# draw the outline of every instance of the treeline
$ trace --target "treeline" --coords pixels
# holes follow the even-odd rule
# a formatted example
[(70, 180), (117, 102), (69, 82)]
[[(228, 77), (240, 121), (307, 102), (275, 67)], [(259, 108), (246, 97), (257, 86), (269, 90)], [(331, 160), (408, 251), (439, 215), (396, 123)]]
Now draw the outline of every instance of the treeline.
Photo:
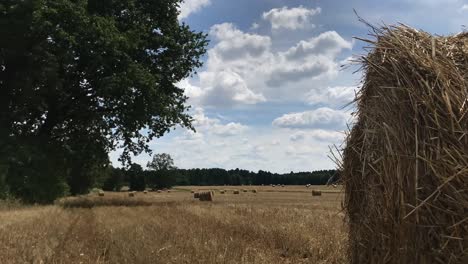
[(158, 189), (171, 187), (176, 185), (181, 186), (194, 185), (199, 186), (222, 185), (266, 185), (273, 184), (296, 185), (304, 185), (308, 184), (317, 185), (322, 185), (340, 180), (338, 170), (323, 170), (308, 172), (293, 172), (281, 174), (268, 172), (262, 170), (255, 172), (240, 169), (228, 170), (218, 168), (202, 169), (180, 169), (160, 170), (156, 171), (152, 170), (144, 170), (140, 165), (134, 164), (128, 169), (114, 168), (110, 168), (110, 172), (101, 180), (99, 188), (109, 191), (117, 191), (124, 186), (128, 186), (132, 190), (143, 190), (146, 188)]

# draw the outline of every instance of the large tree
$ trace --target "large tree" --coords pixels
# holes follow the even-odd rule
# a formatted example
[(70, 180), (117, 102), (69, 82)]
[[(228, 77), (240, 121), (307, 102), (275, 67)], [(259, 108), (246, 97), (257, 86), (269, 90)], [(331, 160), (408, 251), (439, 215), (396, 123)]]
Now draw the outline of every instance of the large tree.
[(175, 166), (172, 158), (169, 154), (165, 153), (161, 153), (154, 155), (152, 161), (147, 163), (147, 167), (149, 170), (147, 173), (148, 183), (150, 187), (154, 189), (157, 188), (165, 188), (173, 186), (176, 182), (178, 176), (179, 176)]
[[(150, 151), (147, 143), (154, 138), (160, 137), (177, 124), (191, 128), (191, 118), (186, 112), (186, 98), (182, 90), (174, 84), (189, 76), (201, 64), (200, 57), (204, 54), (207, 43), (206, 35), (191, 30), (177, 19), (179, 0), (4, 0), (0, 4), (0, 166), (12, 193), (31, 201), (48, 202), (65, 191), (63, 183), (67, 183), (72, 193), (84, 192), (91, 183), (92, 175), (85, 174), (90, 170), (97, 171), (108, 164), (107, 153), (120, 146), (123, 150), (121, 161), (129, 163), (131, 154), (137, 155), (143, 151)], [(52, 195), (43, 195), (55, 185), (58, 190)]]
[(148, 169), (156, 171), (166, 170), (170, 170), (175, 169), (174, 162), (172, 158), (169, 154), (165, 153), (162, 153), (154, 155), (152, 161), (147, 164)]

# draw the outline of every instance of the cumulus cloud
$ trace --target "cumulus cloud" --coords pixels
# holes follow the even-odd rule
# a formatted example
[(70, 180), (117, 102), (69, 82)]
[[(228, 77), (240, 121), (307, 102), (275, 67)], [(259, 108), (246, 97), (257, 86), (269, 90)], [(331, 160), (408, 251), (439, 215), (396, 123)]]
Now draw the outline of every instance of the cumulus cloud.
[(301, 142), (305, 140), (310, 141), (315, 141), (324, 142), (328, 144), (333, 144), (337, 143), (342, 142), (345, 136), (344, 132), (341, 132), (332, 130), (316, 129), (311, 129), (313, 130), (301, 131), (296, 131), (291, 134), (289, 138), (291, 142)]
[(468, 12), (468, 4), (464, 4), (460, 9), (460, 11), (464, 12)]
[(287, 97), (303, 100), (304, 96), (310, 89), (311, 82), (322, 82), (338, 75), (339, 66), (337, 58), (340, 52), (346, 49), (351, 49), (352, 43), (347, 41), (334, 31), (325, 32), (315, 37), (302, 41), (283, 51), (273, 51), (272, 39), (268, 36), (243, 32), (230, 23), (223, 23), (211, 27), (210, 36), (217, 42), (208, 52), (205, 70), (199, 73), (198, 84), (194, 80), (181, 82), (180, 87), (184, 88), (187, 96), (196, 104), (201, 106), (222, 107), (229, 107), (241, 105), (251, 105), (273, 100), (283, 100)]
[(288, 50), (284, 55), (287, 59), (291, 60), (295, 60), (299, 59), (304, 58), (310, 55), (328, 55), (334, 57), (338, 54), (344, 49), (352, 49), (352, 42), (347, 41), (340, 36), (337, 32), (333, 31), (328, 31), (323, 33), (318, 36), (307, 40), (303, 40), (293, 47)]
[(305, 137), (305, 132), (301, 131), (299, 131), (294, 133), (290, 136), (290, 140), (294, 142), (300, 141), (304, 139)]
[(196, 130), (203, 134), (212, 134), (225, 137), (230, 136), (234, 136), (239, 135), (246, 131), (248, 127), (240, 123), (232, 122), (226, 124), (222, 124), (220, 120), (216, 118), (210, 118), (206, 116), (204, 110), (201, 108), (196, 108), (192, 116), (194, 120), (193, 124)]
[(287, 128), (315, 128), (338, 129), (344, 129), (347, 123), (350, 119), (350, 114), (346, 112), (332, 109), (327, 107), (323, 107), (314, 110), (302, 112), (286, 114), (278, 118), (273, 121), (273, 125), (278, 127)]
[(309, 133), (312, 138), (318, 141), (329, 142), (330, 144), (335, 143), (339, 143), (343, 141), (345, 136), (344, 132), (335, 131), (331, 130), (315, 129), (316, 130), (311, 130)]
[(249, 89), (244, 79), (238, 74), (234, 72), (222, 70), (218, 72), (204, 72), (200, 73), (200, 83), (201, 87), (193, 86), (187, 79), (177, 85), (185, 90), (185, 94), (190, 98), (192, 102), (206, 106), (227, 107), (240, 104), (254, 104), (266, 101), (265, 97), (262, 94), (256, 93)]
[(304, 79), (309, 79), (318, 78), (326, 76), (336, 76), (339, 66), (336, 61), (336, 57), (343, 49), (352, 49), (352, 43), (345, 40), (335, 31), (328, 31), (306, 41), (302, 41), (290, 48), (285, 52), (280, 52), (277, 57), (277, 66), (271, 73), (270, 77), (267, 82), (268, 86), (277, 87), (289, 82), (297, 82)]
[(308, 27), (315, 27), (315, 25), (311, 23), (311, 18), (315, 15), (321, 12), (320, 8), (313, 9), (308, 9), (302, 6), (297, 7), (293, 8), (284, 7), (271, 9), (270, 11), (263, 13), (262, 18), (270, 22), (273, 30), (283, 29), (289, 29), (293, 30), (302, 29)]
[(217, 55), (226, 60), (230, 60), (239, 59), (247, 56), (254, 57), (258, 57), (268, 50), (271, 45), (271, 41), (270, 37), (253, 34), (245, 33), (236, 28), (232, 23), (225, 23), (212, 26), (209, 34), (219, 41), (211, 51), (211, 55)]
[(195, 13), (202, 9), (202, 8), (211, 4), (211, 0), (184, 0), (180, 6), (179, 11), (181, 12), (180, 13), (178, 17), (180, 21), (181, 20), (189, 16), (190, 14)]
[(357, 87), (351, 86), (338, 86), (334, 87), (330, 87), (317, 89), (313, 89), (306, 94), (305, 100), (308, 104), (313, 105), (321, 105), (339, 107), (343, 107), (350, 103), (354, 100), (357, 91)]
[(324, 56), (315, 56), (307, 61), (301, 62), (292, 62), (284, 61), (283, 64), (277, 64), (278, 66), (271, 73), (267, 83), (269, 86), (276, 87), (281, 86), (289, 82), (297, 82), (304, 79), (314, 78), (318, 78), (327, 75), (332, 76), (337, 73), (338, 65), (332, 60)]

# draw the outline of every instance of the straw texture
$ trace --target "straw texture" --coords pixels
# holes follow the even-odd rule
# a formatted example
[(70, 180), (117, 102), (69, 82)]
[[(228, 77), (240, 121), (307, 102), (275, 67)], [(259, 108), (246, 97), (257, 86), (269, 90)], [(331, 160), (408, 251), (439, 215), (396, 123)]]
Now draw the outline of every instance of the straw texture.
[(347, 137), (342, 159), (342, 176), (345, 186), (345, 207), (350, 228), (349, 239), (349, 258), (351, 263), (468, 263), (468, 32), (448, 37), (436, 36), (402, 25), (377, 28), (371, 26), (373, 40), (363, 40), (370, 44), (370, 52), (360, 60), (364, 74), (362, 88), (357, 97), (356, 123)]

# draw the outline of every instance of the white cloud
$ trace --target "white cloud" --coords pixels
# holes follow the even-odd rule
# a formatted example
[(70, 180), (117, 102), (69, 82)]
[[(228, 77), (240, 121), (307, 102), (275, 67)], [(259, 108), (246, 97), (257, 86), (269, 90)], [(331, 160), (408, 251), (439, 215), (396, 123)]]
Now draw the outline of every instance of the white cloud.
[(234, 136), (240, 134), (245, 131), (247, 130), (247, 126), (240, 124), (241, 123), (230, 122), (230, 123), (223, 125), (215, 125), (213, 131), (214, 134), (222, 136)]
[(288, 50), (284, 55), (287, 59), (291, 60), (295, 60), (306, 57), (310, 55), (331, 55), (329, 56), (334, 57), (338, 54), (344, 49), (352, 49), (352, 42), (347, 41), (340, 36), (337, 32), (333, 31), (329, 31), (322, 33), (318, 36), (305, 41), (305, 40), (300, 41), (298, 44)]
[(230, 23), (225, 23), (212, 26), (209, 34), (217, 43), (209, 50), (204, 71), (200, 72), (198, 80), (183, 81), (178, 85), (185, 89), (185, 93), (190, 99), (190, 103), (200, 106), (219, 107), (223, 108), (244, 105), (251, 105), (269, 101), (296, 100), (304, 101), (306, 94), (314, 87), (326, 85), (327, 81), (337, 76), (339, 69), (338, 55), (344, 50), (352, 49), (352, 43), (344, 39), (335, 31), (327, 31), (309, 39), (301, 41), (293, 46), (282, 51), (273, 50), (272, 46), (275, 44), (269, 36), (243, 32)]
[(269, 78), (267, 84), (272, 87), (276, 87), (281, 86), (289, 82), (297, 82), (304, 79), (311, 79), (323, 77), (328, 76), (333, 76), (337, 74), (338, 68), (337, 63), (332, 60), (328, 57), (324, 56), (316, 56), (308, 58), (310, 59), (306, 61), (284, 61), (275, 65), (277, 65), (271, 73)]
[(232, 23), (224, 23), (211, 26), (210, 35), (219, 40), (215, 47), (210, 52), (209, 56), (219, 56), (225, 60), (236, 60), (246, 57), (251, 57), (255, 58), (260, 56), (269, 49), (271, 45), (271, 41), (270, 37), (253, 34), (245, 33), (236, 28)]
[(343, 49), (352, 49), (352, 42), (345, 41), (336, 31), (328, 31), (306, 41), (302, 41), (290, 48), (285, 52), (280, 52), (276, 63), (277, 67), (272, 71), (267, 84), (274, 87), (281, 86), (288, 82), (297, 82), (303, 79), (309, 79), (318, 78), (326, 76), (336, 76), (339, 66), (336, 61), (336, 57)]
[(200, 73), (200, 87), (195, 86), (186, 80), (182, 81), (178, 85), (185, 90), (185, 94), (189, 97), (191, 103), (207, 106), (228, 107), (240, 104), (255, 104), (266, 100), (262, 94), (256, 93), (249, 89), (244, 79), (238, 74), (231, 71), (223, 70), (216, 72), (204, 72)]
[(263, 13), (262, 18), (270, 22), (273, 30), (277, 30), (282, 28), (294, 30), (301, 29), (308, 27), (315, 27), (315, 25), (311, 23), (311, 18), (315, 15), (321, 12), (320, 8), (313, 9), (308, 9), (302, 6), (298, 7), (292, 8), (285, 7), (281, 8), (274, 8), (267, 12)]
[(328, 130), (316, 129), (315, 130), (311, 130), (309, 133), (310, 137), (318, 141), (321, 141), (328, 142), (331, 144), (337, 144), (342, 143), (345, 137), (345, 133), (344, 132)]
[(260, 27), (258, 23), (253, 23), (250, 28), (250, 29), (254, 30), (259, 28)]
[(304, 139), (305, 137), (305, 132), (301, 131), (297, 131), (299, 132), (295, 132), (290, 136), (290, 140), (294, 142), (300, 141)]
[(468, 11), (468, 4), (464, 4), (460, 9), (460, 11), (464, 12), (462, 11)]
[(230, 122), (226, 124), (222, 124), (220, 120), (216, 118), (210, 118), (206, 116), (204, 110), (201, 108), (196, 108), (192, 116), (194, 119), (193, 125), (198, 132), (202, 134), (212, 134), (225, 137), (228, 136), (234, 136), (239, 135), (246, 131), (248, 127), (242, 124), (234, 122)]
[(273, 125), (278, 127), (289, 128), (316, 128), (337, 129), (337, 130), (345, 128), (347, 122), (350, 121), (350, 114), (346, 112), (332, 109), (327, 107), (323, 107), (314, 110), (296, 113), (286, 114), (278, 118), (273, 121)]
[(305, 100), (308, 104), (313, 105), (321, 105), (339, 107), (343, 107), (350, 103), (354, 100), (357, 91), (357, 87), (351, 86), (338, 86), (334, 87), (329, 87), (325, 88), (313, 89), (306, 94)]
[(190, 14), (195, 13), (202, 9), (202, 8), (207, 6), (211, 4), (211, 0), (184, 0), (180, 6), (180, 12), (179, 17), (178, 15), (179, 20), (183, 19), (189, 16)]

